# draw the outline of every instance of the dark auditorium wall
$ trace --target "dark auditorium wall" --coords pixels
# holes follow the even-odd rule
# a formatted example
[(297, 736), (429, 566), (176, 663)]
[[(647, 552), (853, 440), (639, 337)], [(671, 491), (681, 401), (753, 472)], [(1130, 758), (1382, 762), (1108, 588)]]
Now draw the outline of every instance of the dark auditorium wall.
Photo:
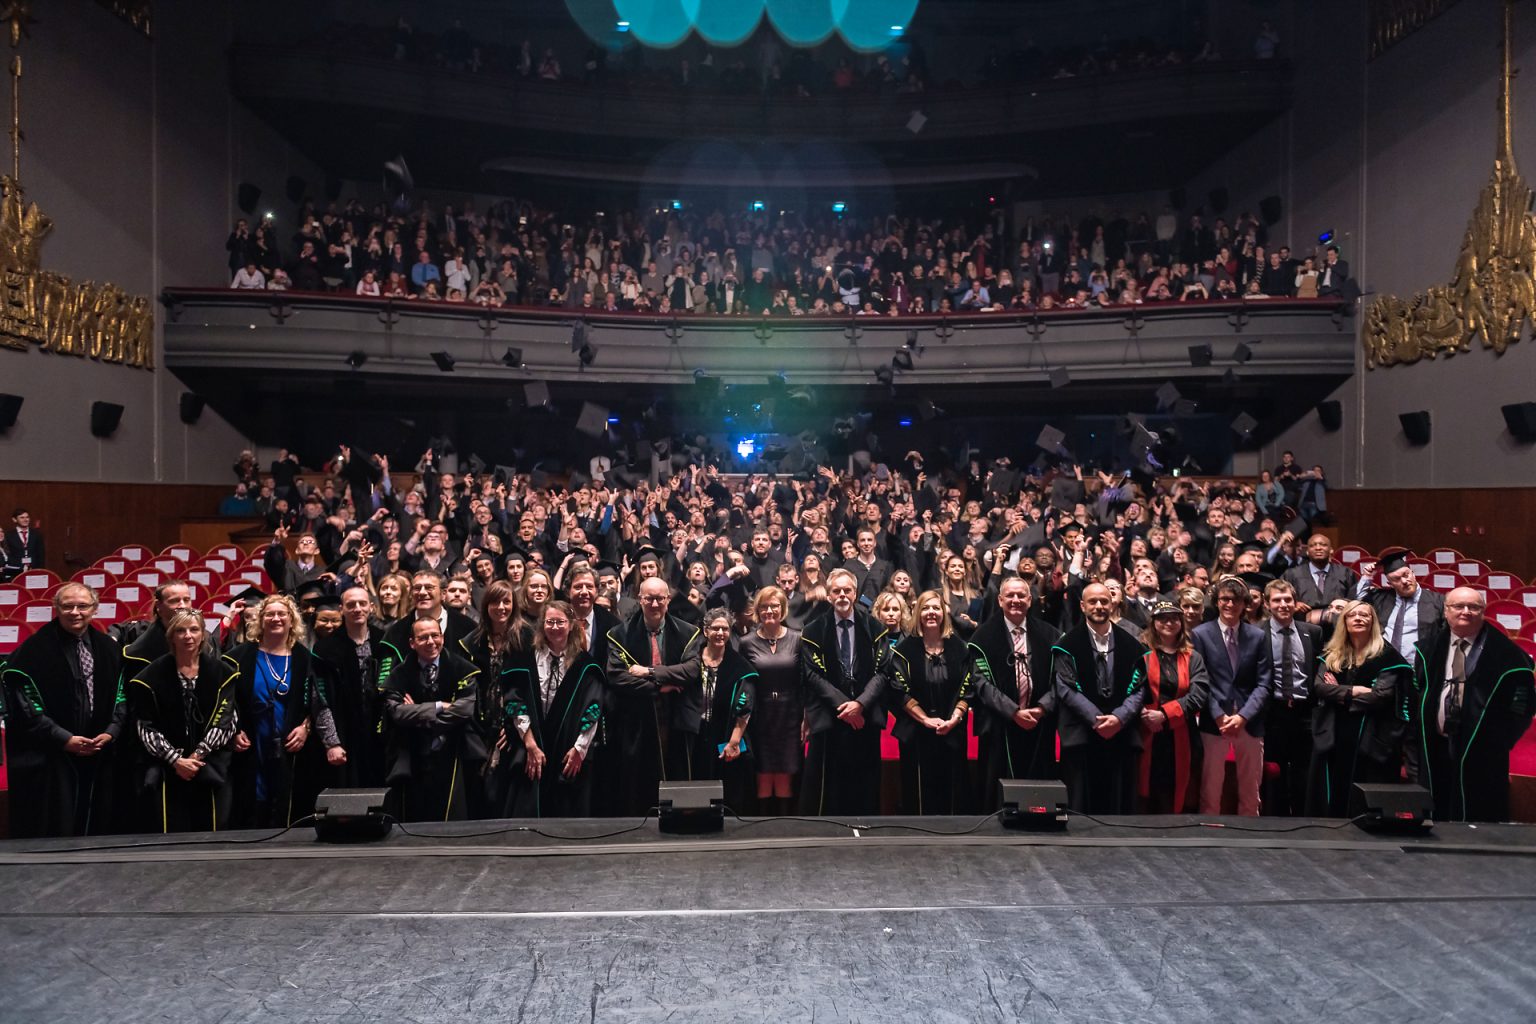
[[(1297, 101), (1293, 112), (1208, 172), (1205, 181), (1249, 180), (1256, 198), (1265, 188), (1285, 194), (1292, 221), (1288, 240), (1295, 250), (1313, 247), (1321, 230), (1333, 229), (1364, 292), (1410, 295), (1450, 280), (1458, 250), (1480, 190), (1491, 173), (1495, 150), (1501, 4), (1496, 0), (1465, 0), (1372, 63), (1366, 64), (1365, 6), (1305, 0), (1279, 29), (1298, 48)], [(1371, 488), (1494, 488), (1536, 485), (1536, 447), (1516, 444), (1504, 428), (1500, 405), (1536, 399), (1536, 345), (1528, 337), (1500, 357), (1479, 345), (1467, 353), (1409, 366), (1365, 370), (1356, 337), (1357, 375), (1332, 395), (1344, 406), (1344, 429), (1330, 435), (1311, 414), (1262, 451), (1263, 465), (1275, 465), (1280, 451), (1290, 447), (1303, 462), (1323, 462), (1333, 485)], [(1515, 81), (1515, 149), (1528, 177), (1536, 176), (1536, 47), (1536, 21), (1527, 9), (1516, 7), (1515, 64), (1528, 70)], [(1398, 414), (1423, 409), (1432, 412), (1432, 442), (1421, 449), (1408, 445)]]
[[(23, 46), (23, 182), (55, 227), (42, 247), (42, 266), (80, 280), (113, 281), (133, 293), (155, 296), (167, 283), (216, 282), (223, 276), (222, 242), (229, 229), (237, 166), (251, 172), (271, 163), (275, 190), (289, 172), (315, 174), (269, 127), (229, 99), (224, 86), (230, 8), (224, 1), (160, 0), (155, 4), (155, 39), (147, 40), (95, 0), (61, 0), (36, 9), (37, 20)], [(25, 396), (19, 422), (0, 439), (0, 475), (9, 480), (221, 482), (244, 440), (209, 409), (191, 428), (180, 423), (177, 404), (184, 385), (162, 367), (151, 372), (40, 353), (35, 348), (25, 353), (0, 351), (0, 390)], [(96, 440), (88, 430), (89, 405), (96, 399), (125, 405), (120, 427), (112, 439)], [(163, 363), (157, 330), (157, 366)]]

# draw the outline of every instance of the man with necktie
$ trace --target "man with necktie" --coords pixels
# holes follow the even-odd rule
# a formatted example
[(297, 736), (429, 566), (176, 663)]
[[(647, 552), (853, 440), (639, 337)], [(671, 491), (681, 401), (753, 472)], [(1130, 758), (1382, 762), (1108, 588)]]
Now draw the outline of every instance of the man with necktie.
[(998, 587), (997, 605), (1003, 614), (987, 617), (968, 643), (981, 673), (976, 698), (978, 709), (976, 721), (982, 781), (980, 806), (997, 807), (999, 802), (998, 779), (1054, 779), (1059, 777), (1055, 751), (1055, 699), (1050, 680), (1051, 648), (1061, 637), (1060, 631), (1030, 614), (1034, 593), (1026, 580), (1011, 574)]
[(1292, 585), (1298, 607), (1297, 613), (1310, 623), (1331, 626), (1336, 616), (1331, 610), (1332, 602), (1354, 598), (1358, 585), (1358, 579), (1355, 573), (1346, 566), (1331, 561), (1333, 551), (1332, 543), (1326, 535), (1318, 533), (1309, 537), (1306, 548), (1306, 561), (1286, 572), (1283, 578)]
[(467, 817), (466, 764), (485, 761), (484, 749), (470, 749), (480, 743), (469, 724), (475, 720), (477, 668), (469, 661), (445, 650), (443, 633), (437, 618), (418, 618), (411, 622), (410, 656), (393, 668), (380, 687), (390, 725), (387, 782), (398, 789), (403, 821), (463, 820)]
[(1061, 746), (1061, 767), (1071, 809), (1088, 814), (1130, 814), (1135, 812), (1136, 775), (1143, 741), (1138, 721), (1146, 696), (1143, 662), (1145, 649), (1135, 636), (1114, 626), (1111, 620), (1112, 600), (1109, 589), (1095, 582), (1082, 590), (1081, 606), (1084, 622), (1062, 636), (1053, 648), (1052, 678)]
[(1205, 661), (1210, 678), (1208, 705), (1201, 719), (1204, 750), (1200, 803), (1201, 814), (1220, 815), (1228, 750), (1235, 753), (1238, 815), (1258, 816), (1264, 757), (1264, 718), (1272, 687), (1272, 662), (1263, 628), (1244, 622), (1249, 586), (1237, 576), (1222, 577), (1216, 586), (1217, 619), (1198, 625), (1191, 633), (1192, 645)]
[(877, 649), (884, 650), (885, 631), (856, 608), (859, 584), (853, 572), (839, 567), (827, 575), (827, 590), (832, 609), (809, 622), (802, 635), (801, 668), (809, 743), (801, 784), (801, 810), (808, 815), (870, 815), (879, 811), (880, 737), (886, 718), (881, 677), (877, 675)]
[(16, 508), (13, 513), (13, 528), (3, 534), (3, 563), (0, 567), (0, 580), (8, 580), (24, 572), (45, 567), (43, 535), (34, 527), (29, 511), (24, 508)]
[(1536, 700), (1531, 659), (1495, 625), (1485, 621), (1485, 599), (1476, 589), (1461, 586), (1445, 596), (1447, 628), (1418, 644), (1409, 716), (1408, 757), (1410, 776), (1433, 794), (1435, 819), (1454, 821), (1507, 821), (1509, 816), (1509, 753), (1530, 725)]
[(1295, 620), (1295, 591), (1286, 580), (1274, 580), (1265, 587), (1265, 601), (1269, 616), (1267, 622), (1267, 652), (1271, 662), (1274, 688), (1265, 715), (1265, 760), (1279, 766), (1278, 776), (1265, 782), (1264, 810), (1273, 815), (1292, 816), (1302, 814), (1305, 805), (1307, 774), (1311, 757), (1313, 700), (1310, 685), (1323, 644), (1321, 627)]

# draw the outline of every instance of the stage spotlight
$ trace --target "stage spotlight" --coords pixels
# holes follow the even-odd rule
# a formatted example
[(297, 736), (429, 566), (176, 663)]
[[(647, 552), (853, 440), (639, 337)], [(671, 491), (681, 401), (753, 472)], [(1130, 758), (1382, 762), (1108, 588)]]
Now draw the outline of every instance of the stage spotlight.
[(911, 352), (905, 349), (901, 349), (896, 351), (892, 359), (891, 364), (894, 369), (901, 371), (910, 371), (914, 369), (914, 365)]
[(445, 350), (430, 353), (432, 359), (441, 372), (453, 372), (456, 361), (450, 352)]
[(725, 816), (723, 782), (717, 780), (692, 782), (664, 782), (659, 785), (657, 806), (659, 831), (670, 834), (697, 834), (723, 831)]
[(877, 366), (874, 371), (874, 375), (877, 381), (883, 385), (891, 385), (894, 380), (894, 372), (891, 365), (885, 365)]
[(597, 347), (587, 342), (579, 348), (578, 355), (580, 365), (584, 367), (592, 365), (595, 360), (597, 352)]
[(368, 354), (362, 350), (353, 350), (346, 358), (347, 365), (353, 369), (359, 369), (368, 361)]
[(1236, 345), (1232, 356), (1233, 360), (1239, 364), (1245, 364), (1252, 358), (1253, 352), (1249, 345), (1241, 342)]
[(523, 357), (521, 349), (509, 346), (502, 357), (502, 361), (507, 367), (514, 368), (520, 368), (523, 364)]
[(587, 324), (583, 321), (578, 321), (572, 324), (572, 329), (570, 346), (573, 353), (579, 352), (586, 343), (587, 337)]

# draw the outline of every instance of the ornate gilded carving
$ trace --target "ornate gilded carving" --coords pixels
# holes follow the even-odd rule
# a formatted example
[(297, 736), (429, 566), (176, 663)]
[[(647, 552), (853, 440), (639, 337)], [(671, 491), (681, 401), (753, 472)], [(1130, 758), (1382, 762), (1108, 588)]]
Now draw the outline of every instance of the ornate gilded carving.
[(1373, 60), (1418, 30), (1456, 4), (1459, 0), (1372, 0), (1370, 11), (1370, 42), (1369, 59)]
[(1500, 122), (1496, 157), (1490, 181), (1483, 187), (1466, 232), (1450, 285), (1433, 287), (1409, 300), (1382, 294), (1369, 305), (1361, 331), (1367, 367), (1388, 366), (1469, 351), (1474, 338), (1501, 355), (1536, 316), (1536, 216), (1532, 212), (1533, 195), (1516, 168), (1513, 151), (1512, 102), (1512, 44), (1513, 0), (1506, 0), (1502, 73), (1498, 103)]
[[(20, 115), (21, 57), (14, 54), (9, 67), (12, 80), (12, 174), (0, 176), (0, 347), (24, 351), (35, 345), (42, 351), (152, 369), (154, 364), (153, 309), (147, 297), (130, 295), (114, 284), (77, 283), (62, 275), (41, 269), (41, 246), (53, 223), (34, 203), (26, 203), (20, 177), (21, 120)], [(0, 7), (0, 21), (9, 22), (12, 47), (18, 47), (31, 19), (27, 0), (12, 0)]]
[(153, 0), (98, 0), (98, 3), (129, 23), (132, 27), (147, 37), (152, 35)]

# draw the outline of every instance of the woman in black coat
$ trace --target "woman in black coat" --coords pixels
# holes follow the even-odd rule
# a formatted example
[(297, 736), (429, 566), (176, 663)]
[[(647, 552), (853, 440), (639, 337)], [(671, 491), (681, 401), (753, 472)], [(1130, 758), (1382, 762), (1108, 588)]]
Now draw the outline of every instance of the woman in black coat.
[(1411, 671), (1402, 655), (1385, 642), (1374, 608), (1365, 601), (1353, 601), (1342, 610), (1313, 678), (1313, 751), (1308, 777), (1307, 815), (1321, 817), (1346, 817), (1351, 786), (1356, 782), (1387, 783), (1399, 780), (1399, 750), (1405, 726), (1406, 689)]
[(969, 648), (955, 633), (943, 594), (928, 590), (918, 597), (915, 634), (898, 644), (880, 672), (886, 688), (898, 707), (893, 732), (899, 743), (902, 790), (902, 813), (944, 815), (961, 814), (967, 761), (965, 720), (974, 691), (974, 672)]

